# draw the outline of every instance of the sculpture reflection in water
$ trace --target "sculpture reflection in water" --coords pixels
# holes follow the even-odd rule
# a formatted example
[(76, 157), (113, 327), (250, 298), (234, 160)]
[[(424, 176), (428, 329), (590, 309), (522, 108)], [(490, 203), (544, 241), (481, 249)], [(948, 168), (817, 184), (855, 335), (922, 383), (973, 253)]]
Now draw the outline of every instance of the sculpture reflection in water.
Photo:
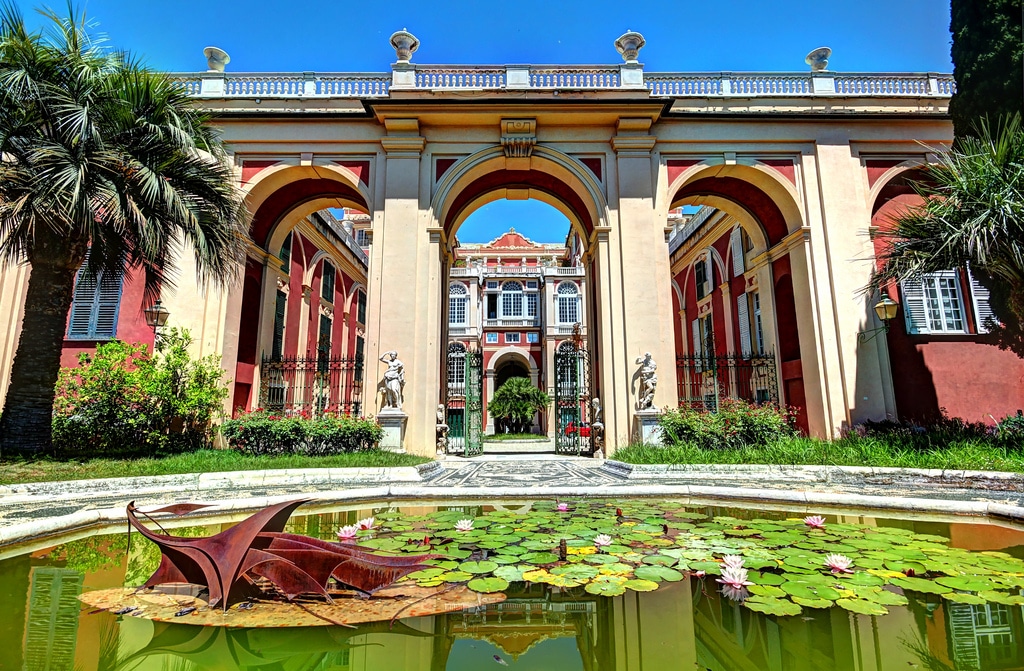
[(132, 501), (127, 507), (128, 520), (132, 527), (159, 547), (162, 553), (160, 565), (142, 587), (146, 588), (171, 583), (188, 583), (208, 588), (208, 604), (211, 608), (220, 605), (225, 612), (231, 604), (256, 596), (273, 596), (262, 589), (257, 578), (264, 578), (289, 601), (302, 594), (316, 594), (331, 602), (328, 588), (332, 581), (365, 593), (371, 593), (423, 568), (423, 563), (440, 555), (423, 555), (392, 557), (377, 555), (355, 545), (334, 543), (283, 531), (292, 512), (307, 500), (296, 500), (267, 507), (232, 527), (213, 536), (201, 538), (182, 538), (148, 530), (136, 517), (141, 514), (155, 523), (151, 515), (161, 513), (180, 515), (206, 507), (201, 504), (179, 504), (165, 507), (146, 513), (138, 510)]

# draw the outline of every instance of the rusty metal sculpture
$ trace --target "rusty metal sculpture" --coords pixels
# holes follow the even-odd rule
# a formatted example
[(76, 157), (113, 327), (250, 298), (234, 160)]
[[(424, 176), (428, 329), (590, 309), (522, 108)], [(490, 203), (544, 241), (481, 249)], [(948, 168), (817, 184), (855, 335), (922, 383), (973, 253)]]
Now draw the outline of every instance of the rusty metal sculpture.
[(324, 541), (303, 535), (284, 533), (283, 529), (293, 511), (308, 500), (297, 500), (271, 506), (253, 515), (231, 528), (215, 535), (202, 538), (182, 538), (152, 531), (141, 524), (136, 515), (141, 514), (151, 520), (150, 515), (160, 513), (179, 515), (206, 507), (201, 504), (178, 504), (147, 512), (139, 511), (131, 501), (126, 508), (130, 525), (158, 546), (162, 553), (160, 566), (141, 588), (170, 583), (189, 583), (206, 587), (209, 591), (208, 603), (211, 608), (219, 604), (226, 610), (232, 604), (260, 593), (256, 578), (265, 578), (289, 601), (302, 594), (317, 594), (331, 601), (327, 587), (331, 579), (364, 593), (369, 594), (425, 567), (423, 563), (440, 555), (390, 556), (377, 555), (357, 546)]

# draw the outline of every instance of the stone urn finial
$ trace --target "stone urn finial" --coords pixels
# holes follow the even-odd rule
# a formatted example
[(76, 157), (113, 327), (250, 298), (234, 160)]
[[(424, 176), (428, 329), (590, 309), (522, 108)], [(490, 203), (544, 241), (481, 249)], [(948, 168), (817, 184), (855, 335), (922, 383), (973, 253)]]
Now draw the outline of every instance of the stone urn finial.
[(225, 72), (225, 66), (230, 62), (230, 56), (223, 50), (214, 46), (208, 46), (202, 51), (207, 60), (208, 68), (209, 72)]
[(638, 59), (639, 50), (646, 44), (643, 36), (639, 33), (627, 30), (627, 32), (618, 38), (614, 43), (617, 50), (626, 63), (636, 63)]
[(827, 67), (828, 61), (833, 51), (828, 47), (821, 47), (812, 51), (805, 57), (805, 61), (811, 68), (811, 72), (823, 72)]
[(402, 63), (406, 63), (410, 62), (412, 55), (419, 47), (419, 40), (413, 35), (404, 29), (394, 33), (390, 38), (390, 42), (396, 52), (398, 62)]

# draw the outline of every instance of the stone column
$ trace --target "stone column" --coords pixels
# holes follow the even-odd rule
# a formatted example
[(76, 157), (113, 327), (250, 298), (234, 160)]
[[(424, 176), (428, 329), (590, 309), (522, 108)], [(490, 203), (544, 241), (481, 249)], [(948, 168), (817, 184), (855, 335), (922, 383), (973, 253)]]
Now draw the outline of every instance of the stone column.
[[(618, 123), (618, 135), (612, 138), (612, 146), (617, 155), (616, 166), (618, 199), (613, 227), (618, 229), (618, 255), (621, 259), (621, 284), (615, 282), (615, 289), (621, 288), (621, 294), (610, 306), (621, 310), (623, 337), (616, 344), (626, 362), (627, 385), (632, 386), (632, 378), (638, 367), (633, 361), (648, 351), (658, 366), (658, 382), (653, 408), (674, 407), (678, 404), (674, 360), (674, 329), (671, 316), (674, 312), (670, 280), (671, 270), (665, 231), (666, 212), (658, 212), (654, 206), (656, 186), (651, 153), (657, 139), (648, 134), (652, 120), (621, 118)], [(629, 394), (627, 398), (629, 409), (635, 406), (635, 395)]]
[(404, 450), (429, 457), (435, 453), (434, 425), (440, 386), (441, 350), (441, 261), (439, 232), (427, 229), (427, 195), (421, 192), (421, 153), (425, 145), (415, 119), (385, 119), (388, 136), (381, 139), (384, 152), (382, 190), (373, 220), (373, 242), (369, 267), (366, 346), (366, 368), (363, 400), (369, 414), (378, 414), (381, 401), (377, 388), (386, 368), (379, 360), (383, 352), (396, 350), (405, 367), (406, 384), (404, 389), (403, 410), (409, 417), (404, 436)]

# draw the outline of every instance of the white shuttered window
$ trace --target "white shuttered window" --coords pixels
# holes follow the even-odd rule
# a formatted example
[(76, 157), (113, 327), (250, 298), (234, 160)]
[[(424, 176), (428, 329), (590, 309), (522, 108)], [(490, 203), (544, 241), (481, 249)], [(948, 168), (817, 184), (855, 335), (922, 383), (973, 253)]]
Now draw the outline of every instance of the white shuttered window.
[(746, 293), (737, 296), (737, 319), (741, 353), (744, 359), (750, 359), (752, 355), (751, 331), (750, 326), (748, 297)]
[(111, 339), (116, 336), (117, 324), (122, 285), (122, 273), (108, 273), (100, 271), (95, 277), (85, 272), (85, 263), (76, 278), (67, 337), (71, 339)]
[(745, 270), (743, 235), (742, 229), (738, 228), (731, 233), (730, 241), (733, 271), (734, 277), (742, 276)]
[(958, 273), (954, 271), (940, 271), (902, 282), (904, 314), (908, 333), (915, 334), (942, 333), (966, 333), (966, 323)]

